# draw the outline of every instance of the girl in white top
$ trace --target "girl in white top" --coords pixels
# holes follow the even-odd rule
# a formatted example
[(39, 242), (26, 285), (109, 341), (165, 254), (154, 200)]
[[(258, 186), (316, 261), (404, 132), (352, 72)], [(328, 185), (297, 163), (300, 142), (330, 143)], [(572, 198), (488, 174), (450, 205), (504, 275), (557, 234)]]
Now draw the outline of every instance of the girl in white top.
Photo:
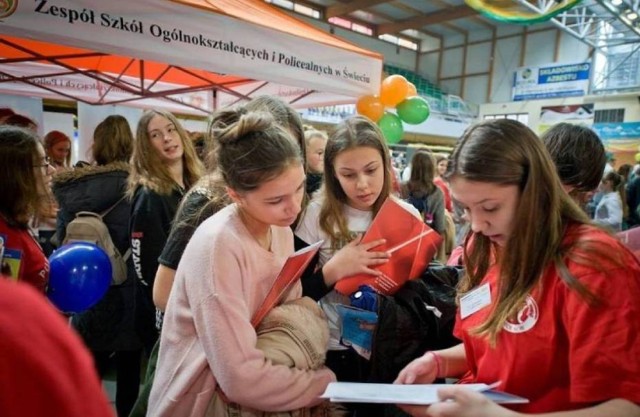
[[(384, 243), (383, 239), (361, 245), (359, 241), (383, 203), (390, 195), (392, 175), (388, 149), (379, 128), (367, 118), (356, 116), (345, 120), (337, 126), (326, 145), (324, 163), (325, 183), (319, 197), (307, 206), (295, 234), (309, 245), (324, 239), (320, 252), (319, 264), (328, 293), (319, 301), (328, 318), (331, 335), (326, 363), (336, 374), (339, 381), (357, 381), (366, 375), (366, 369), (361, 369), (362, 362), (354, 351), (340, 344), (340, 325), (336, 304), (349, 304), (349, 299), (332, 289), (335, 283), (342, 278), (360, 273), (379, 274), (373, 267), (387, 262), (389, 253), (371, 250)], [(418, 211), (407, 203), (399, 202), (418, 217)]]
[(599, 189), (603, 194), (594, 212), (594, 222), (601, 225), (608, 227), (614, 231), (620, 231), (622, 226), (623, 212), (622, 201), (619, 190), (622, 180), (621, 176), (612, 171), (608, 173), (604, 176), (600, 185)]
[[(249, 113), (218, 135), (217, 165), (233, 203), (210, 217), (199, 226), (188, 244), (180, 261), (168, 301), (161, 338), (157, 369), (149, 401), (148, 416), (201, 417), (215, 415), (214, 392), (218, 390), (225, 394), (228, 401), (256, 411), (278, 412), (312, 407), (320, 402), (319, 396), (335, 377), (329, 369), (305, 370), (275, 364), (256, 346), (257, 338), (251, 319), (267, 295), (287, 257), (293, 253), (293, 234), (290, 227), (300, 213), (305, 181), (302, 155), (298, 146), (287, 132), (275, 124), (273, 117), (266, 113)], [(300, 298), (302, 287), (298, 284), (287, 293), (286, 299)]]

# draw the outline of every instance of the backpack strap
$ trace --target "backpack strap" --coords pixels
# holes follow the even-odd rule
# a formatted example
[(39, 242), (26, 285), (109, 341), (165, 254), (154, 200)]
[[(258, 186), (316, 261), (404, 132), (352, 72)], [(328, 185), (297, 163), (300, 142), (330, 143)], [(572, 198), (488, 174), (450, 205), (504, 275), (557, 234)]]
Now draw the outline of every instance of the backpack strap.
[[(123, 201), (127, 198), (126, 194), (125, 194), (115, 203), (110, 207), (98, 215), (102, 219), (103, 219), (117, 206)], [(132, 252), (132, 251), (131, 247), (129, 247), (122, 257), (123, 261), (126, 262), (130, 256)]]
[(115, 203), (107, 209), (98, 215), (102, 218), (102, 219), (108, 215), (111, 211), (123, 201), (126, 199), (126, 194), (125, 194)]

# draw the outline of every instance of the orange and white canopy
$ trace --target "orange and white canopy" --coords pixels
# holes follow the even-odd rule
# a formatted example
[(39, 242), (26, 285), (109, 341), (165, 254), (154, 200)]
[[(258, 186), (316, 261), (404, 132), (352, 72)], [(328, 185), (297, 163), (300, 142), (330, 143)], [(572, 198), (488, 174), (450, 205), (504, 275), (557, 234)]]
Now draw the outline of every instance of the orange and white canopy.
[(382, 70), (382, 56), (356, 46), (290, 16), (259, 0), (114, 0), (99, 2), (92, 0), (5, 0), (0, 3), (0, 93), (35, 95), (46, 97), (67, 97), (91, 104), (110, 104), (130, 102), (145, 106), (170, 103), (190, 112), (203, 113), (263, 94), (277, 95), (298, 107), (353, 102), (357, 97), (378, 92)]

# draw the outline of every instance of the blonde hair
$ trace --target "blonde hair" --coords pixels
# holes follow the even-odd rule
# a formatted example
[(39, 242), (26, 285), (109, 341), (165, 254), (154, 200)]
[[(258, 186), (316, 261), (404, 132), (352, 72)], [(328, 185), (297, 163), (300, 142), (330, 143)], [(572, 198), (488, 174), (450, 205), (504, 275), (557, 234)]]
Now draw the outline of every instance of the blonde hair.
[(197, 155), (189, 136), (175, 116), (169, 112), (161, 110), (148, 110), (142, 116), (138, 124), (136, 138), (131, 163), (131, 173), (129, 177), (129, 184), (128, 195), (132, 197), (138, 186), (144, 186), (162, 195), (169, 195), (177, 185), (166, 166), (162, 162), (159, 155), (152, 147), (148, 131), (148, 126), (152, 118), (156, 116), (164, 117), (174, 125), (179, 135), (183, 149), (183, 175), (186, 189), (190, 187), (199, 179), (203, 172), (203, 166)]
[(308, 128), (310, 129), (305, 129), (304, 133), (305, 143), (308, 147), (312, 138), (318, 137), (325, 140), (325, 141), (328, 140), (328, 136), (326, 132), (312, 128)]

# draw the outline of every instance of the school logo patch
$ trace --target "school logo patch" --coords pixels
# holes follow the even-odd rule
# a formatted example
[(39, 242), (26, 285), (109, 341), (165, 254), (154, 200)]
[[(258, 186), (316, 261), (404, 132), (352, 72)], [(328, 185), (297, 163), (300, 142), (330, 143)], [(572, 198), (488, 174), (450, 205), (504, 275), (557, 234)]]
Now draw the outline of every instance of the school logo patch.
[(10, 16), (14, 13), (16, 9), (18, 4), (18, 0), (0, 0), (0, 19), (2, 19), (6, 18)]
[(531, 296), (527, 296), (523, 306), (519, 311), (515, 319), (510, 319), (504, 324), (503, 329), (511, 333), (522, 333), (528, 331), (534, 327), (539, 317), (539, 309), (537, 303)]

